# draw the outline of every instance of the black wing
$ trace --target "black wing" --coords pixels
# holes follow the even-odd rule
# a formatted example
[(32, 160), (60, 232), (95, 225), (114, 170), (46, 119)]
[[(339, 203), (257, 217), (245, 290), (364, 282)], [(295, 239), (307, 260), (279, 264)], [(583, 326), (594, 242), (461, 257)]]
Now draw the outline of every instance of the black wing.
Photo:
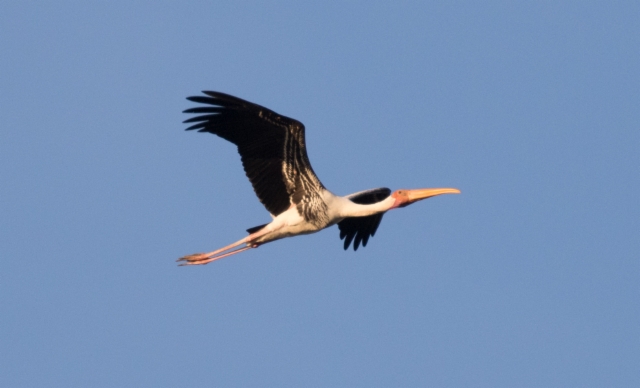
[[(344, 249), (347, 250), (352, 241), (355, 239), (353, 247), (355, 252), (362, 241), (362, 247), (366, 246), (370, 237), (374, 236), (377, 229), (380, 223), (384, 213), (380, 213), (374, 215), (363, 217), (348, 217), (337, 224), (340, 230), (340, 238), (344, 240)], [(357, 204), (372, 204), (384, 200), (391, 194), (391, 190), (387, 188), (378, 188), (356, 193), (346, 197)]]
[(202, 91), (206, 96), (187, 97), (191, 101), (208, 105), (185, 110), (184, 113), (202, 114), (184, 121), (186, 123), (196, 123), (186, 129), (215, 134), (236, 145), (241, 156), (244, 169), (260, 201), (273, 216), (277, 215), (287, 210), (294, 203), (306, 219), (311, 221), (322, 209), (326, 215), (326, 206), (320, 196), (320, 191), (324, 188), (312, 169), (307, 156), (305, 141), (305, 128), (301, 122), (281, 115), (262, 106), (220, 92)]

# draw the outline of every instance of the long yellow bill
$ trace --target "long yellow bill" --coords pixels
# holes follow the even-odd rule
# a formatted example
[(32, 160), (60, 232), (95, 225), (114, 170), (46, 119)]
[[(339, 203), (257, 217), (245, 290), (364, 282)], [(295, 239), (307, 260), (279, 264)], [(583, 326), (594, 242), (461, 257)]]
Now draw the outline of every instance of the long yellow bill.
[(444, 194), (457, 194), (461, 193), (460, 190), (453, 188), (427, 188), (423, 189), (406, 190), (407, 196), (411, 203), (424, 199)]

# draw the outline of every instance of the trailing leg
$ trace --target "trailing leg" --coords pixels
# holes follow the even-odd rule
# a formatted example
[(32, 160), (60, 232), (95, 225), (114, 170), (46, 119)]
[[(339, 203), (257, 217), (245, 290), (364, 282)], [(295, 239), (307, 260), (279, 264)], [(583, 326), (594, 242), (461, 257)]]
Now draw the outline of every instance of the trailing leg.
[[(189, 255), (179, 258), (176, 262), (185, 262), (180, 264), (181, 266), (194, 265), (202, 265), (207, 264), (215, 260), (223, 258), (252, 248), (256, 248), (261, 244), (252, 242), (270, 232), (267, 228), (262, 228), (261, 230), (246, 237), (236, 242), (211, 252), (207, 253), (201, 253)], [(243, 244), (247, 245), (243, 247), (235, 248)]]

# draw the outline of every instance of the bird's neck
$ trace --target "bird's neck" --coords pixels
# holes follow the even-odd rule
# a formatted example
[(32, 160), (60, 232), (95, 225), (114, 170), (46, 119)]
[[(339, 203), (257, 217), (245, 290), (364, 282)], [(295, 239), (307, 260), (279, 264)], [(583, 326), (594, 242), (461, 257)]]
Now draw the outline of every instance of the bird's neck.
[(372, 215), (387, 211), (391, 209), (395, 203), (395, 198), (390, 196), (385, 199), (379, 202), (372, 204), (357, 204), (347, 199), (347, 203), (345, 205), (342, 210), (342, 217), (363, 217)]

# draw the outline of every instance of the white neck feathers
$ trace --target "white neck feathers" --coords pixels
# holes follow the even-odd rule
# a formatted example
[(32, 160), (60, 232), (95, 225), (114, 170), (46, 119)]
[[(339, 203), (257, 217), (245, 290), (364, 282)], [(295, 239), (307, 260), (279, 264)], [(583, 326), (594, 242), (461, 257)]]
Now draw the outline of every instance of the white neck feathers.
[(392, 208), (395, 203), (395, 198), (390, 196), (385, 199), (379, 202), (372, 204), (365, 205), (357, 204), (346, 198), (343, 204), (341, 211), (341, 216), (345, 217), (363, 217), (379, 213), (384, 212)]

